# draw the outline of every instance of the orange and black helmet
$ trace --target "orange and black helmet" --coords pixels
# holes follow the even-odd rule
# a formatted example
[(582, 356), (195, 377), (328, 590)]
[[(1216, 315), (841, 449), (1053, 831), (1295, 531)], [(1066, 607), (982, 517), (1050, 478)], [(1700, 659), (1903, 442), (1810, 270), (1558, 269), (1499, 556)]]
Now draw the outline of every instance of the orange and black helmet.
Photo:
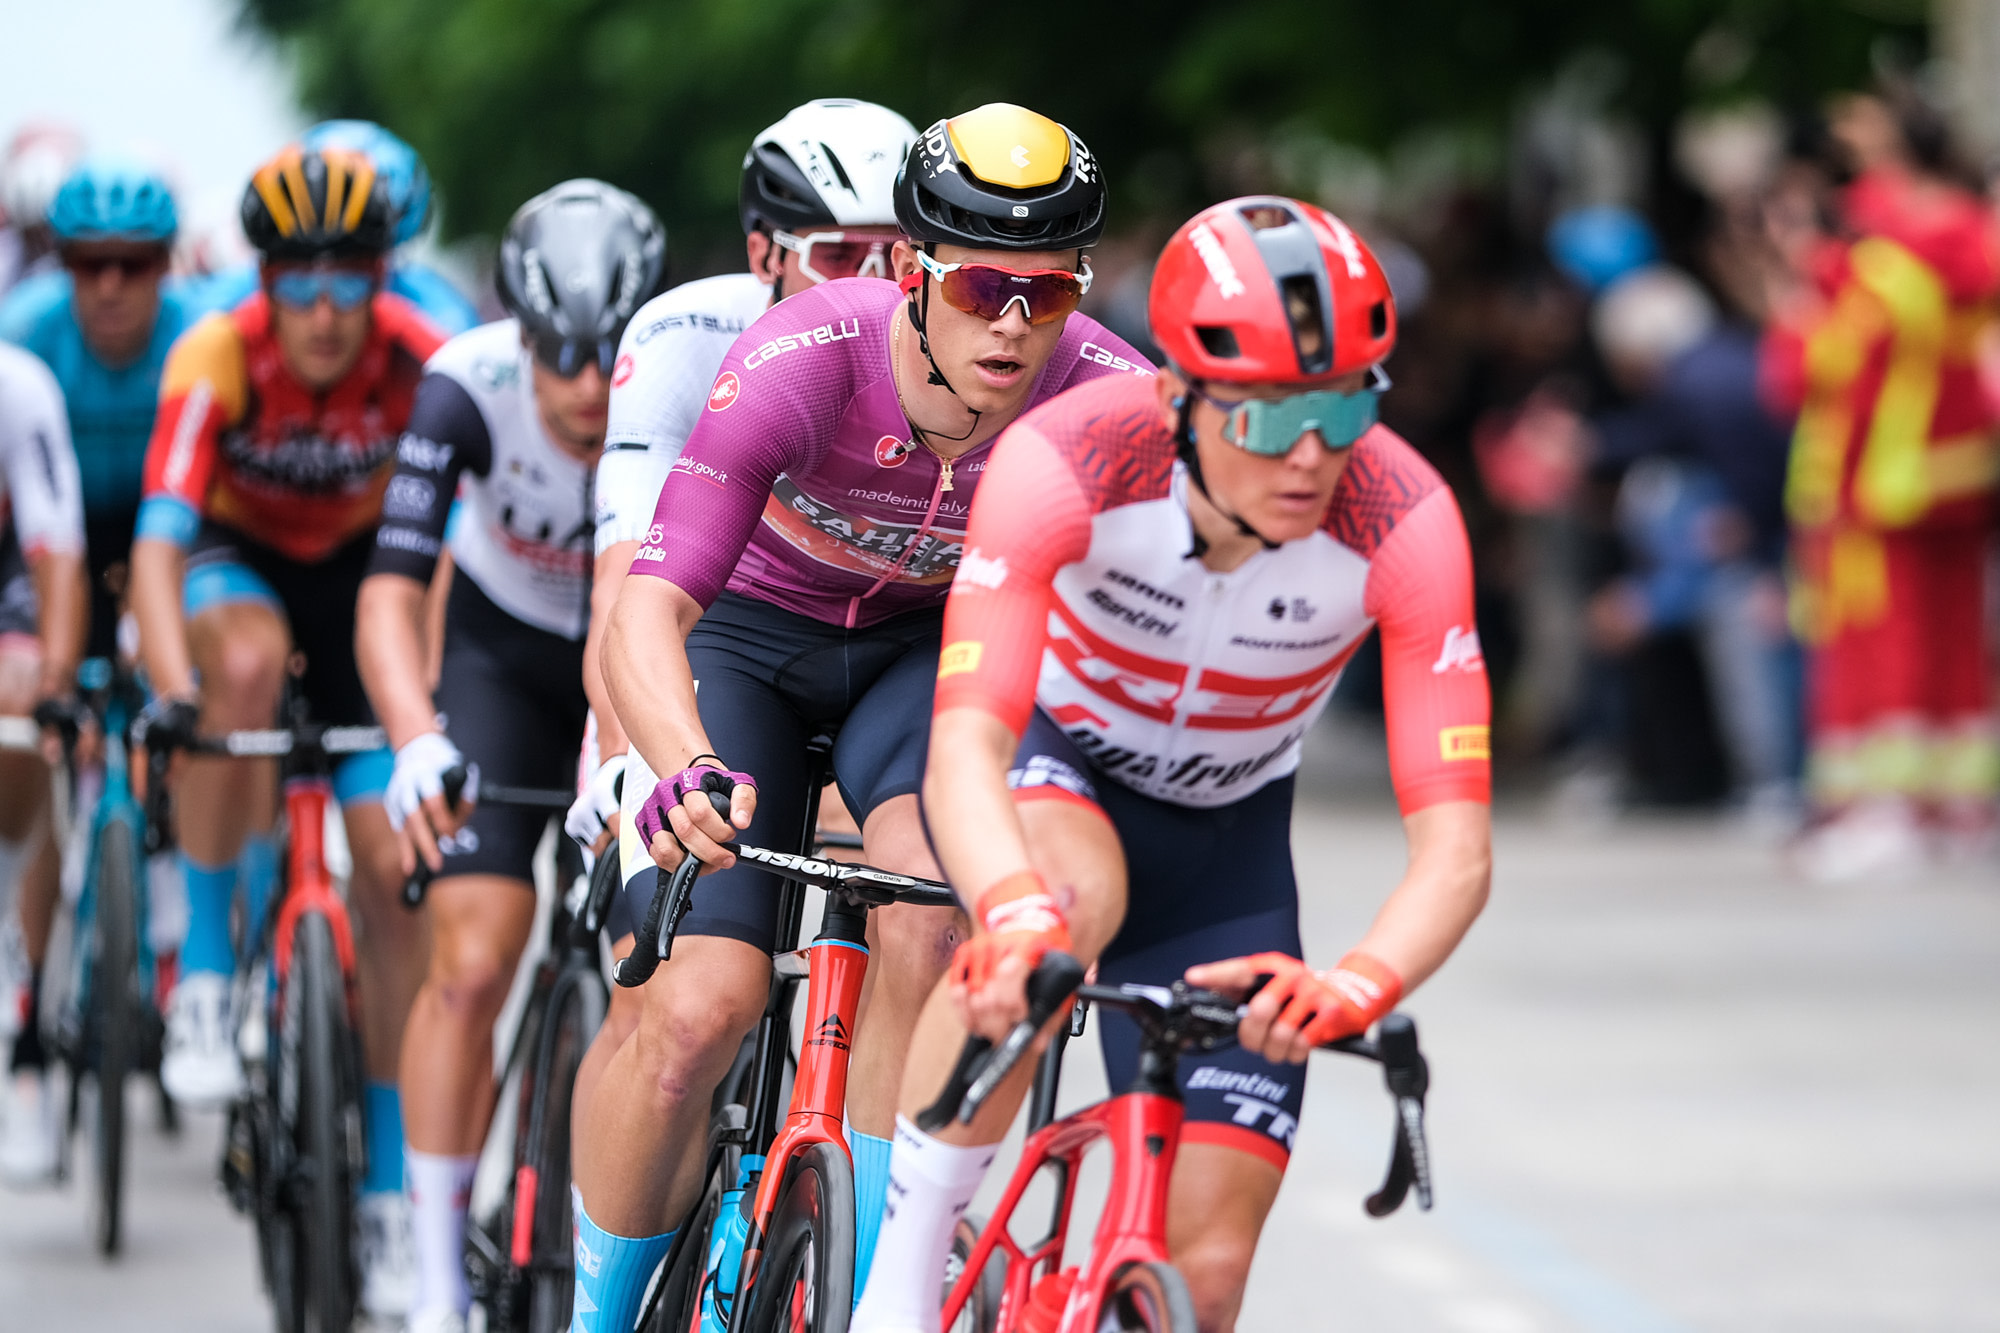
[(267, 262), (380, 256), (392, 247), (396, 215), (387, 189), (370, 158), (360, 151), (331, 147), (312, 149), (290, 144), (254, 173), (242, 199), (241, 220), (246, 237)]

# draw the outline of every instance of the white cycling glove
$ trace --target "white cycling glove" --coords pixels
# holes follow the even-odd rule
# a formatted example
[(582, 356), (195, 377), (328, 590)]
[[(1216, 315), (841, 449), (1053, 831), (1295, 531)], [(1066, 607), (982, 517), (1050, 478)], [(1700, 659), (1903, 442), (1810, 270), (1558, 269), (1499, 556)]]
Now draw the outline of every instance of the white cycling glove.
[(416, 737), (396, 751), (392, 776), (385, 791), (384, 806), (393, 829), (402, 830), (408, 817), (429, 797), (443, 794), (443, 776), (452, 768), (463, 768), (467, 775), (457, 805), (477, 801), (478, 785), (478, 766), (467, 763), (459, 749), (441, 732), (429, 732)]
[(608, 817), (619, 810), (621, 781), (627, 770), (628, 753), (619, 753), (603, 760), (570, 807), (566, 815), (564, 829), (570, 837), (588, 851), (607, 830)]

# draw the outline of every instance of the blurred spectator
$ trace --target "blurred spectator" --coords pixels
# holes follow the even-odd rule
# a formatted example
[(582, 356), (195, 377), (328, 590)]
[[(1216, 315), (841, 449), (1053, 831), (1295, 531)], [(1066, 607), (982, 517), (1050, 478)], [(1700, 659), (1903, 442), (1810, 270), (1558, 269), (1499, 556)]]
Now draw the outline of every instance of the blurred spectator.
[(1910, 94), (1843, 98), (1830, 123), (1852, 179), (1839, 198), (1847, 236), (1797, 248), (1804, 296), (1774, 325), (1767, 346), (1766, 384), (1777, 400), (1800, 411), (1785, 497), (1795, 536), (1794, 620), (1810, 652), (1810, 790), (1825, 819), (1800, 846), (1799, 865), (1824, 881), (1915, 869), (1922, 862), (1926, 821), (1950, 848), (1982, 845), (1990, 835), (1999, 764), (1991, 726), (1982, 614), (1984, 564), (1992, 514), (1995, 410), (1980, 384), (1974, 353), (2000, 287), (2000, 239), (1982, 201), (1954, 180), (1941, 119)]
[(68, 127), (50, 122), (30, 122), (15, 134), (0, 161), (0, 296), (29, 274), (57, 268), (54, 237), (47, 225), (46, 212), (57, 191), (82, 153), (83, 139)]

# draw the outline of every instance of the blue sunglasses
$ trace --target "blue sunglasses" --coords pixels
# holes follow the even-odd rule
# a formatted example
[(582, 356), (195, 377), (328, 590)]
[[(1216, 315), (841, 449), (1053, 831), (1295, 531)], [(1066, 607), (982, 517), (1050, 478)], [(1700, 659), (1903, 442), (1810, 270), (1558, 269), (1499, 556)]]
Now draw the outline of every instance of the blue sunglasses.
[(282, 272), (271, 279), (270, 290), (273, 298), (288, 307), (308, 311), (324, 297), (339, 312), (348, 312), (363, 304), (375, 294), (378, 282), (373, 274), (353, 271), (315, 270)]

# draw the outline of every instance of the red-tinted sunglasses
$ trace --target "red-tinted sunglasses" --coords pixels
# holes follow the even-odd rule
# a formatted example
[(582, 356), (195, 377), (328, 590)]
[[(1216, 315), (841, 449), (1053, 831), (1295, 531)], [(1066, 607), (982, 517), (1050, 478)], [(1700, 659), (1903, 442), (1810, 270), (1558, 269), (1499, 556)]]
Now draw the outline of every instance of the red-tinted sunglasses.
[(942, 298), (954, 308), (988, 322), (997, 322), (1017, 300), (1028, 323), (1032, 326), (1046, 325), (1073, 313), (1092, 283), (1092, 271), (1086, 259), (1080, 272), (1056, 269), (1022, 270), (981, 263), (942, 264), (924, 252), (918, 252), (920, 269), (902, 279), (902, 289), (914, 293), (926, 273), (938, 280)]

